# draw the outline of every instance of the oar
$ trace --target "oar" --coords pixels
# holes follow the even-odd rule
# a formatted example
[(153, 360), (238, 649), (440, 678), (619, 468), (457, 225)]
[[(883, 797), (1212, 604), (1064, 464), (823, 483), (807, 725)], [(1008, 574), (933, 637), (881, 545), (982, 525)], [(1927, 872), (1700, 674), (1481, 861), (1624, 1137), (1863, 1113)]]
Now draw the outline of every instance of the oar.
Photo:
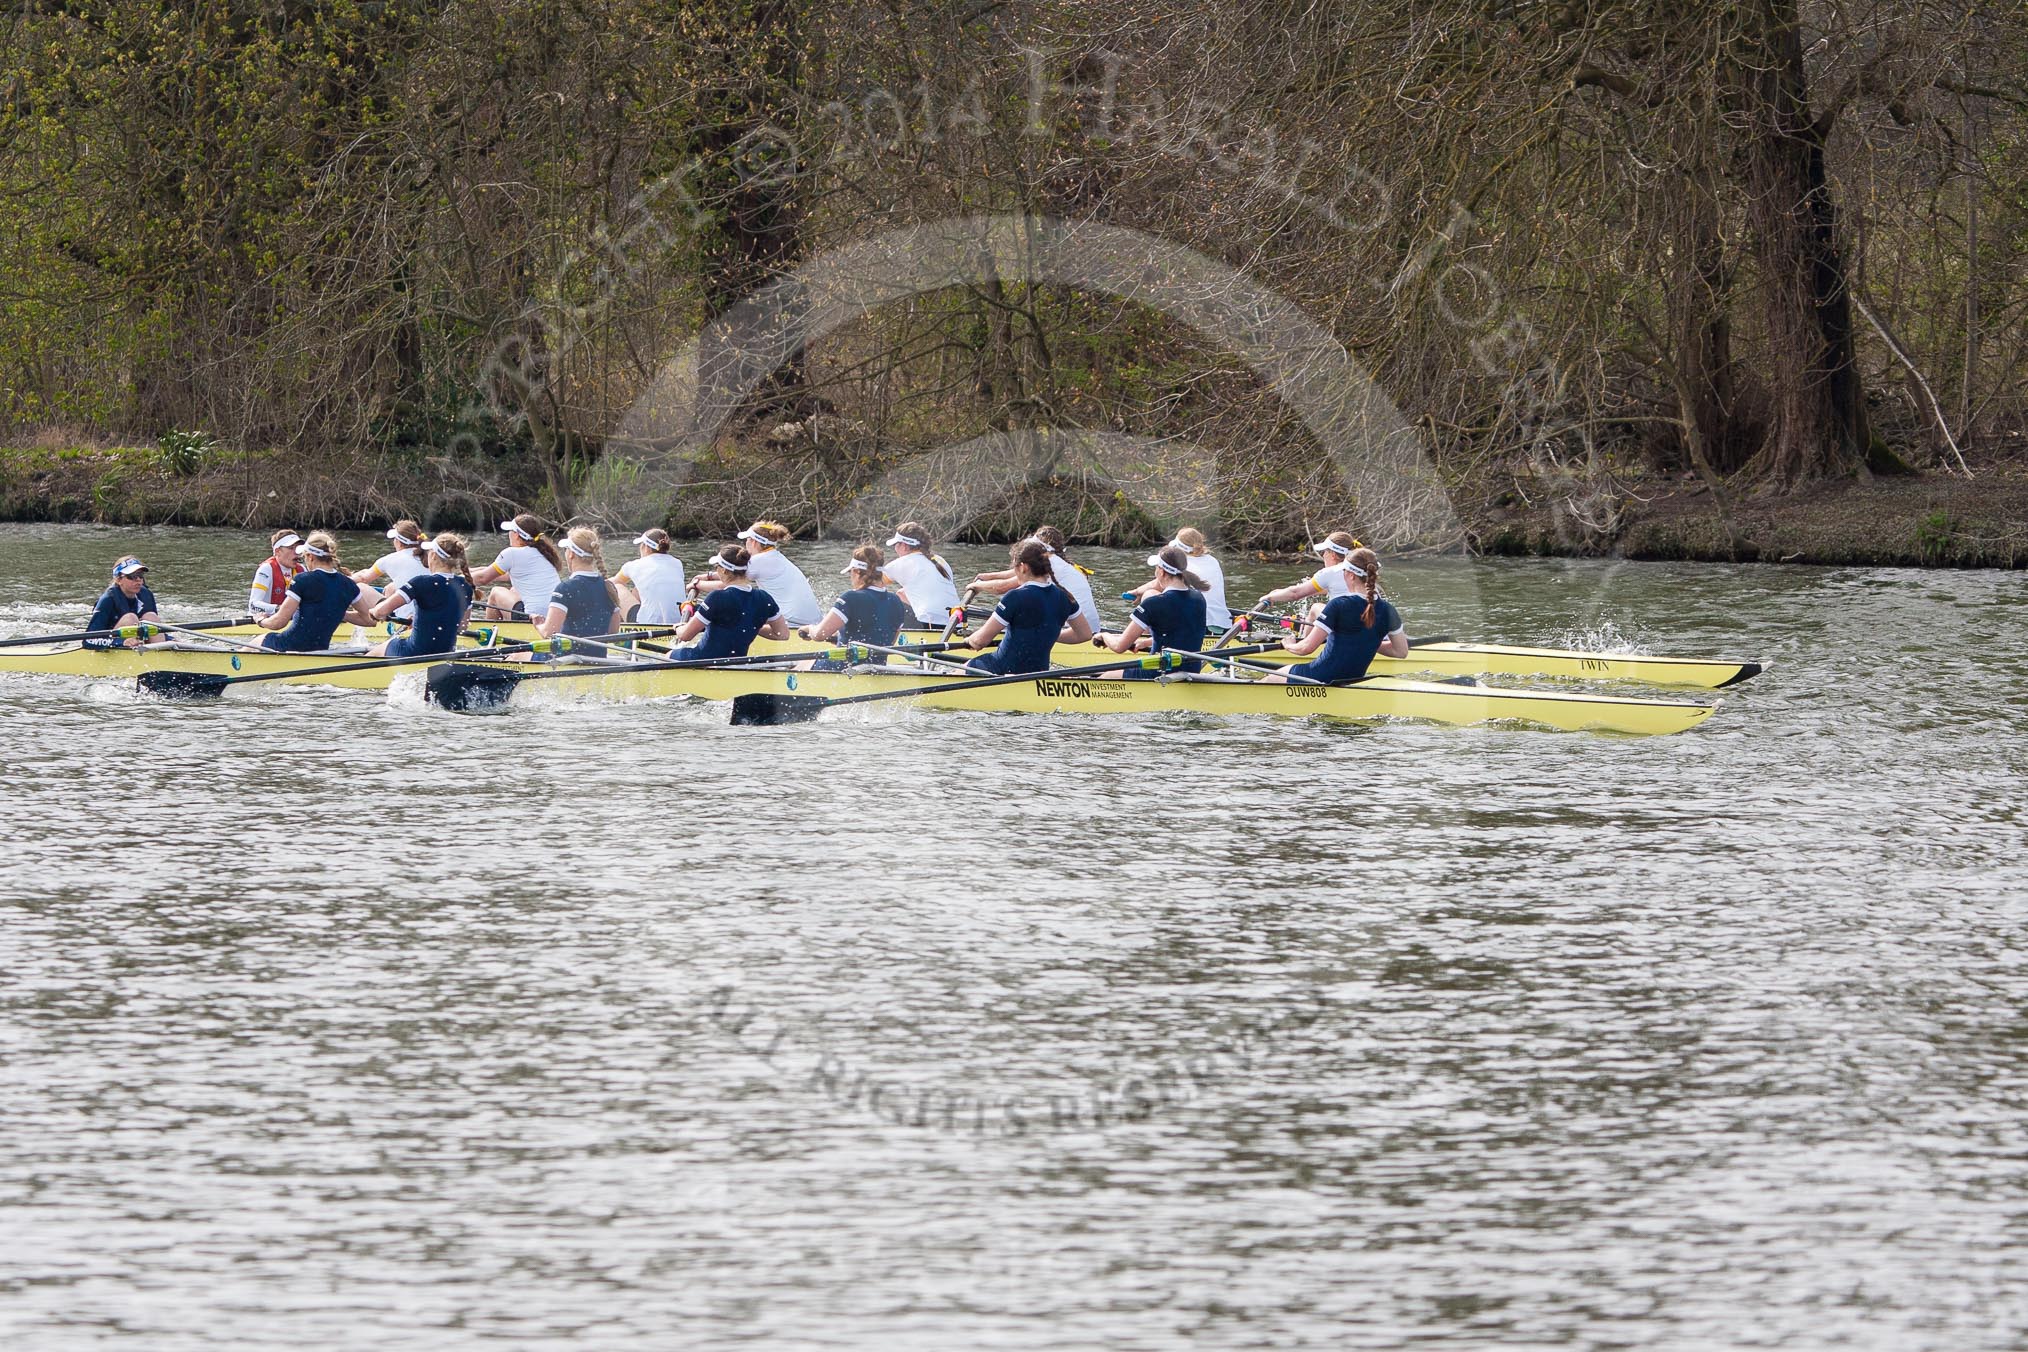
[(196, 631), (229, 628), (247, 623), (247, 616), (228, 619), (196, 622), (184, 625), (170, 625), (163, 623), (145, 623), (101, 630), (79, 631), (49, 635), (19, 636), (0, 640), (0, 648), (84, 641), (106, 638), (144, 638), (166, 634), (172, 629)]
[[(1233, 611), (1235, 619), (1247, 617), (1273, 621), (1286, 628), (1309, 627), (1316, 622), (1256, 609)], [(1409, 639), (1411, 647), (1459, 642), (1454, 636), (1446, 635), (1414, 636)]]
[(1292, 684), (1322, 685), (1327, 684), (1308, 677), (1288, 675), (1286, 668), (1266, 664), (1242, 662), (1235, 659), (1239, 656), (1269, 651), (1280, 645), (1274, 644), (1258, 644), (1221, 654), (1215, 650), (1194, 652), (1176, 649), (1184, 658), (1197, 658), (1233, 669), (1254, 673), (1282, 675)]
[[(297, 679), (441, 662), (449, 655), (441, 652), (404, 657), (357, 660), (315, 667), (252, 673), (236, 676), (168, 670), (147, 671), (136, 676), (139, 691), (170, 697), (205, 698), (220, 696), (228, 686), (274, 680)], [(579, 643), (605, 647), (601, 640), (616, 637), (607, 634), (599, 639), (560, 637), (527, 641), (483, 649), (490, 657), (521, 652), (570, 653)]]
[[(271, 651), (259, 643), (240, 640), (216, 634), (202, 634), (206, 641), (241, 651), (262, 652)], [(165, 627), (170, 635), (199, 633), (194, 627), (188, 626), (170, 625)]]
[[(515, 669), (505, 664), (471, 662), (450, 654), (436, 654), (439, 664), (427, 674), (426, 700), (453, 712), (475, 712), (503, 706), (517, 686), (525, 681), (743, 666), (763, 667), (826, 658), (845, 657), (870, 651), (870, 644), (835, 646), (808, 652), (624, 663), (595, 667)], [(890, 650), (906, 655), (938, 649), (939, 644)]]
[(978, 589), (975, 585), (966, 588), (961, 595), (957, 606), (950, 611), (948, 622), (941, 635), (941, 640), (948, 645), (958, 626), (970, 618), (968, 606)]
[(1053, 668), (1023, 673), (941, 681), (924, 686), (838, 697), (764, 693), (741, 695), (733, 699), (732, 724), (743, 726), (766, 725), (809, 721), (824, 709), (894, 699), (940, 695), (1039, 680), (1088, 678), (1132, 666), (1160, 671), (1174, 669), (1186, 655), (1167, 650), (1135, 659), (1116, 655), (1110, 661), (1077, 668)]
[(923, 661), (958, 670), (967, 670), (967, 663), (933, 655), (941, 651), (955, 650), (958, 645), (947, 644), (929, 645), (886, 646), (868, 643), (857, 645), (871, 651), (889, 655), (917, 658)]

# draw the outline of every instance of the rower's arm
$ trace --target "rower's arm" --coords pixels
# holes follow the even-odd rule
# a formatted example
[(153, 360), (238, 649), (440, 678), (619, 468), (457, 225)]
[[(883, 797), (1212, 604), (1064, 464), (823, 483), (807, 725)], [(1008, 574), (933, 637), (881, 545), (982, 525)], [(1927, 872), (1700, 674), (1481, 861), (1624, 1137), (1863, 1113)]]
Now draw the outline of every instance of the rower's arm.
[(976, 649), (983, 649), (993, 642), (1005, 628), (1004, 622), (997, 613), (990, 616), (964, 641), (966, 646)]
[(287, 594), (279, 607), (270, 614), (255, 617), (253, 622), (263, 628), (276, 631), (286, 628), (297, 612), (300, 603), (298, 595), (292, 591)]
[(564, 607), (552, 604), (541, 619), (536, 622), (536, 630), (540, 636), (546, 638), (555, 636), (562, 629), (567, 617), (567, 611)]
[(1409, 657), (1410, 643), (1404, 629), (1397, 629), (1388, 635), (1380, 646), (1380, 652), (1392, 658), (1403, 659)]
[(1302, 637), (1283, 640), (1283, 649), (1296, 655), (1307, 655), (1316, 651), (1324, 642), (1328, 633), (1321, 625), (1312, 624), (1300, 632)]
[(374, 564), (349, 574), (353, 581), (360, 583), (378, 586), (384, 575), (378, 565)]
[(1258, 604), (1261, 606), (1281, 604), (1314, 594), (1321, 594), (1324, 590), (1311, 578), (1307, 578), (1298, 583), (1274, 590), (1262, 596)]
[(493, 564), (489, 564), (477, 570), (472, 575), (472, 580), (475, 587), (484, 587), (492, 585), (505, 579), (507, 575), (504, 570)]
[(702, 617), (694, 614), (678, 629), (674, 637), (676, 644), (688, 644), (704, 632), (706, 625)]
[(1081, 612), (1072, 616), (1063, 628), (1059, 637), (1061, 642), (1082, 643), (1092, 638), (1094, 632), (1088, 620)]
[(818, 624), (811, 626), (803, 626), (799, 632), (802, 639), (814, 641), (829, 641), (843, 626), (846, 618), (835, 609), (826, 614)]
[(786, 621), (779, 615), (772, 617), (757, 631), (760, 636), (776, 640), (782, 640), (790, 637), (791, 631)]
[(710, 577), (701, 577), (691, 581), (689, 590), (699, 595), (705, 595), (717, 590), (726, 585), (717, 579)]
[(1124, 653), (1133, 649), (1139, 638), (1149, 632), (1139, 619), (1132, 619), (1118, 636), (1108, 636), (1102, 631), (1091, 638), (1094, 645), (1103, 647), (1115, 653)]
[(970, 590), (1000, 595), (1012, 590), (1016, 582), (1011, 571), (979, 575), (969, 586)]
[(370, 611), (370, 621), (375, 622), (385, 620), (407, 600), (406, 595), (398, 590), (391, 590), (381, 597)]

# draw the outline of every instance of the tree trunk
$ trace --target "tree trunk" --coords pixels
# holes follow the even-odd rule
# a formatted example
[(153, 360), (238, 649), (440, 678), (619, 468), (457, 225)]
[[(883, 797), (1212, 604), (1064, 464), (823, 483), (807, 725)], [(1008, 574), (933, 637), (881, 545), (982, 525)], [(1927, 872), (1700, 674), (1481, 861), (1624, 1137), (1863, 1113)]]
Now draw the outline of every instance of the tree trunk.
[(1677, 217), (1675, 254), (1679, 262), (1668, 293), (1676, 348), (1680, 413), (1687, 428), (1693, 429), (1706, 466), (1720, 475), (1737, 471), (1754, 449), (1737, 423), (1737, 393), (1731, 343), (1729, 284), (1716, 188), (1708, 173), (1698, 172), (1686, 178)]
[(1773, 422), (1760, 462), (1766, 477), (1779, 487), (1865, 469), (1871, 436), (1855, 354), (1852, 320), (1837, 214), (1826, 179), (1825, 129), (1811, 116), (1797, 0), (1749, 0), (1740, 7), (1742, 29), (1736, 39), (1731, 86), (1734, 119), (1744, 136), (1743, 174), (1765, 301)]
[[(719, 216), (718, 238), (707, 254), (701, 280), (707, 318), (722, 316), (794, 266), (800, 260), (803, 223), (798, 181), (808, 167), (797, 163), (789, 115), (803, 75), (797, 0), (763, 0), (753, 6), (738, 44), (759, 54), (752, 77), (740, 86), (720, 91), (717, 121), (705, 127), (699, 141), (710, 184), (706, 200)], [(805, 354), (798, 345), (777, 364), (754, 392), (756, 408), (769, 414), (809, 413)], [(802, 319), (797, 297), (788, 296), (775, 323), (797, 329)]]

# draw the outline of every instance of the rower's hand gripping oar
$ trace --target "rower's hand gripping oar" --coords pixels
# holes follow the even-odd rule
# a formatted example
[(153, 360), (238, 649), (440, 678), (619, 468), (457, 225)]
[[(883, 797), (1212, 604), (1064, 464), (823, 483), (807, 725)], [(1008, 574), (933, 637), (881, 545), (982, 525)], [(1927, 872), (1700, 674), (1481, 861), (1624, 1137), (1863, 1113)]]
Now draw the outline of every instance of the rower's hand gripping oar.
[(732, 724), (744, 726), (757, 726), (809, 721), (824, 709), (886, 700), (941, 695), (1040, 680), (1092, 678), (1110, 671), (1136, 667), (1158, 671), (1176, 670), (1188, 655), (1167, 650), (1137, 658), (1116, 656), (1104, 663), (1072, 668), (1053, 668), (1017, 674), (941, 680), (921, 686), (838, 697), (761, 693), (736, 696), (733, 701)]
[(950, 610), (948, 621), (940, 637), (942, 642), (949, 645), (956, 630), (968, 617), (968, 607), (977, 590), (977, 586), (968, 586), (960, 596), (958, 605)]
[(135, 638), (167, 637), (172, 630), (197, 631), (231, 628), (249, 623), (248, 617), (240, 617), (175, 625), (153, 622), (99, 630), (78, 631), (48, 635), (17, 636), (0, 640), (0, 648), (110, 639), (123, 640)]
[[(510, 665), (475, 661), (460, 655), (436, 654), (438, 664), (426, 674), (426, 701), (454, 712), (488, 712), (503, 707), (517, 686), (528, 681), (746, 666), (762, 667), (828, 658), (867, 661), (875, 650), (868, 644), (846, 644), (807, 652), (758, 654), (706, 659), (654, 660), (585, 667), (518, 669)], [(943, 644), (928, 644), (919, 646), (879, 650), (907, 655), (942, 650)]]
[[(220, 696), (228, 686), (286, 679), (302, 680), (319, 676), (442, 662), (451, 654), (440, 652), (403, 657), (359, 660), (316, 667), (252, 673), (236, 676), (167, 670), (145, 671), (136, 678), (139, 691), (168, 697), (207, 698)], [(609, 641), (622, 635), (605, 635), (598, 638), (576, 638), (561, 636), (467, 651), (492, 657), (521, 652), (567, 654), (584, 644), (606, 650)], [(673, 633), (674, 630), (638, 632)]]

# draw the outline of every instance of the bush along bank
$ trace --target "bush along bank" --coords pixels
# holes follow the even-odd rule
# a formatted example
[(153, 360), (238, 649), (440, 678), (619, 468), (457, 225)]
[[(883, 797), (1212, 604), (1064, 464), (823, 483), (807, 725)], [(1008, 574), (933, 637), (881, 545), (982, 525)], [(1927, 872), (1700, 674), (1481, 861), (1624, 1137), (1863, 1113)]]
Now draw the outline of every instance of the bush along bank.
[[(1632, 484), (1605, 533), (1546, 496), (1460, 491), (1457, 537), (1394, 547), (1418, 552), (1874, 566), (2019, 568), (2028, 564), (2028, 460), (1984, 464), (1971, 479), (1935, 474), (1827, 482), (1781, 498), (1730, 494), (1723, 503), (1699, 482), (1671, 480)], [(562, 517), (538, 481), (510, 460), (455, 461), (446, 457), (225, 452), (198, 434), (173, 434), (153, 447), (63, 445), (0, 449), (0, 521), (260, 528), (311, 523), (331, 529), (376, 529), (397, 517), (414, 516), (431, 529), (485, 530), (511, 509)], [(727, 538), (757, 517), (781, 519), (805, 538), (870, 538), (908, 516), (934, 516), (921, 504), (886, 497), (884, 459), (729, 446), (696, 467), (662, 523), (678, 536)], [(1166, 540), (1170, 528), (1109, 481), (1068, 471), (1025, 483), (991, 501), (970, 503), (971, 521), (950, 537), (971, 543), (1015, 540), (1041, 521), (1054, 522), (1080, 543), (1138, 546)], [(1372, 529), (1328, 485), (1308, 484), (1252, 493), (1194, 522), (1231, 549), (1301, 553), (1320, 532), (1341, 526)]]

